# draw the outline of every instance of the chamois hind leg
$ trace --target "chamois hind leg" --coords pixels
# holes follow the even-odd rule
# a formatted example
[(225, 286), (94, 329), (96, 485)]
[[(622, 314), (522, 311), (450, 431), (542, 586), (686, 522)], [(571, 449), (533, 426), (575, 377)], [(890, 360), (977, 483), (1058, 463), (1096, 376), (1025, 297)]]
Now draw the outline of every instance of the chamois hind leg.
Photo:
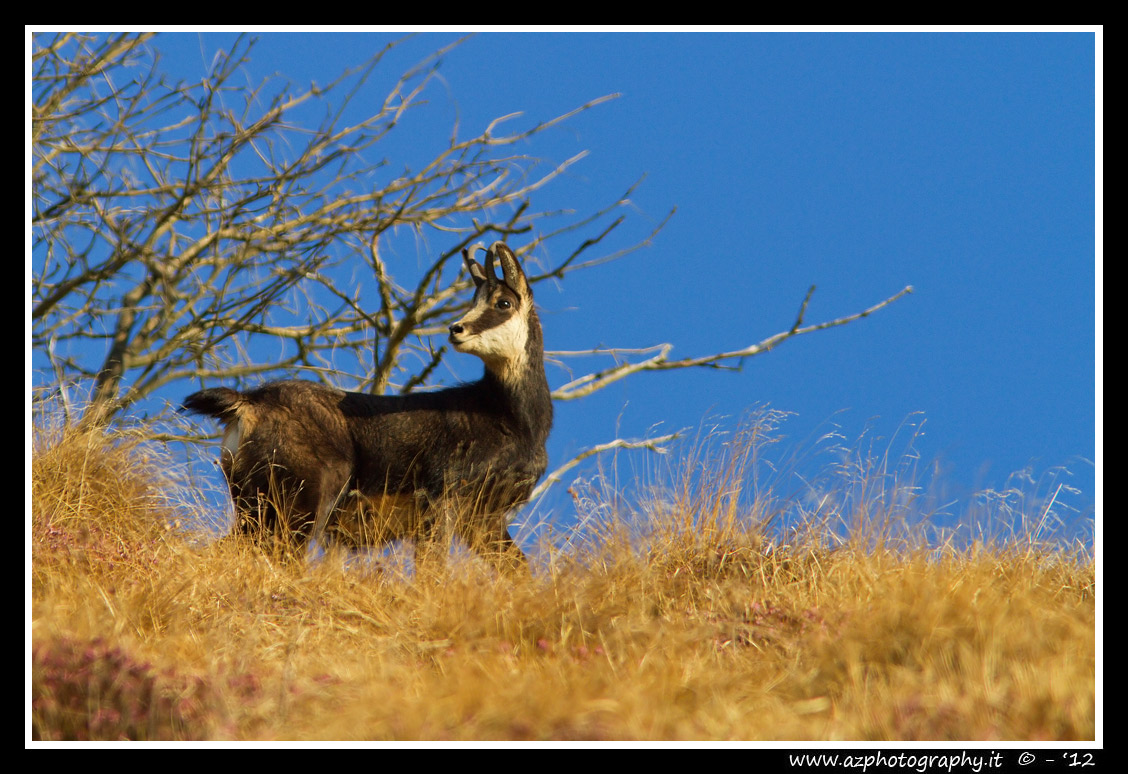
[(235, 500), (235, 520), (224, 540), (234, 540), (248, 538), (258, 545), (275, 539), (278, 523), (278, 515), (272, 504), (262, 497), (240, 497)]
[(290, 491), (285, 494), (283, 510), (286, 528), (283, 533), (287, 543), (296, 551), (302, 551), (313, 541), (321, 538), (347, 488), (349, 478), (346, 471), (338, 466), (329, 465), (319, 475), (295, 484), (289, 480)]
[(348, 477), (336, 476), (325, 476), (321, 482), (316, 493), (317, 497), (313, 520), (311, 524), (309, 537), (310, 541), (316, 543), (325, 549), (332, 540), (327, 538), (326, 531), (330, 525), (337, 516), (338, 508), (345, 499), (349, 488), (349, 482)]
[(323, 532), (347, 486), (347, 476), (328, 470), (315, 481), (296, 481), (276, 465), (268, 474), (249, 479), (240, 487), (233, 487), (233, 496), (236, 506), (236, 521), (226, 539), (248, 537), (258, 546), (295, 555), (301, 554), (318, 532), (319, 527)]
[(280, 524), (276, 500), (258, 486), (252, 477), (246, 480), (231, 482), (229, 487), (234, 507), (234, 520), (227, 535), (222, 539), (226, 541), (234, 540), (249, 539), (258, 545), (269, 543), (276, 537)]
[(249, 538), (256, 544), (262, 546), (275, 543), (280, 538), (284, 538), (289, 530), (291, 514), (297, 506), (301, 487), (290, 479), (283, 467), (273, 461), (259, 462), (248, 465), (249, 456), (241, 455), (241, 460), (225, 455), (222, 467), (228, 480), (235, 511), (235, 520), (227, 537), (231, 539)]

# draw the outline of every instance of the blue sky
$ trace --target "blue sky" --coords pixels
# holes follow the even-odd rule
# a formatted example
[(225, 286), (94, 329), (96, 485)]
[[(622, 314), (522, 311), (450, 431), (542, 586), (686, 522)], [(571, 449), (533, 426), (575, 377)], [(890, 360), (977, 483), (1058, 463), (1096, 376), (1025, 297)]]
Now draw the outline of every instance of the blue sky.
[[(392, 163), (445, 141), (455, 116), (469, 135), (499, 116), (521, 110), (528, 123), (549, 119), (608, 93), (622, 95), (533, 140), (525, 152), (558, 162), (586, 149), (588, 156), (533, 200), (538, 208), (590, 212), (615, 201), (642, 175), (613, 246), (641, 239), (675, 206), (678, 212), (647, 249), (537, 289), (548, 350), (672, 343), (674, 356), (685, 357), (741, 348), (790, 327), (809, 284), (819, 286), (806, 313), (810, 323), (858, 312), (911, 284), (916, 292), (864, 321), (795, 339), (746, 362), (742, 372), (694, 370), (637, 375), (585, 400), (559, 404), (549, 450), (554, 468), (583, 448), (614, 438), (717, 425), (731, 429), (743, 413), (759, 405), (796, 413), (781, 428), (782, 448), (799, 448), (837, 424), (846, 439), (891, 439), (906, 422), (925, 425), (913, 444), (924, 468), (938, 463), (944, 488), (957, 496), (1006, 485), (1010, 474), (1031, 465), (1035, 479), (1057, 466), (1069, 466), (1075, 506), (1090, 517), (1096, 492), (1099, 271), (1102, 259), (1096, 158), (1099, 102), (1094, 32), (647, 32), (482, 32), (444, 56), (439, 88), (406, 145), (386, 148)], [(363, 61), (398, 33), (264, 33), (251, 55), (248, 84), (275, 73), (298, 84), (322, 82)], [(230, 45), (233, 33), (168, 33), (155, 41), (167, 71), (185, 79), (201, 78), (216, 49)], [(406, 68), (459, 36), (453, 31), (416, 36), (388, 57), (372, 87), (372, 101)], [(454, 363), (462, 378), (474, 375), (477, 364)], [(568, 381), (565, 371), (549, 369), (553, 387)], [(619, 461), (623, 471), (650, 463)]]

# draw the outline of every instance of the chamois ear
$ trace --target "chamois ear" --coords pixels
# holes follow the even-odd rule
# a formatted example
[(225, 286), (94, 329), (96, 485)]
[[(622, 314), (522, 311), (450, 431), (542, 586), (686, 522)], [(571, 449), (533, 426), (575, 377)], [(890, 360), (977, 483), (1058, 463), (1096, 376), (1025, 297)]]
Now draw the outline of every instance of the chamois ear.
[[(489, 247), (488, 256), (495, 256), (500, 260), (505, 284), (515, 292), (521, 295), (528, 294), (529, 290), (527, 279), (513, 251), (503, 242), (499, 241)], [(491, 265), (493, 260), (488, 259)]]
[(469, 248), (463, 248), (462, 252), (464, 261), (473, 280), (476, 288), (477, 288), (489, 281), (489, 276), (485, 268), (472, 257), (474, 251), (480, 249), (484, 249), (479, 243)]

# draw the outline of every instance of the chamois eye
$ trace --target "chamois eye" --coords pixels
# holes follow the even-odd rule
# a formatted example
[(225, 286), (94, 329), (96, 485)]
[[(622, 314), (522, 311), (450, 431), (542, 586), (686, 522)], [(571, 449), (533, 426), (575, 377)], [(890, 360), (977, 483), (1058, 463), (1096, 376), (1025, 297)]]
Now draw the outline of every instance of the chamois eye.
[(512, 306), (511, 302), (507, 299), (501, 299), (497, 302), (496, 307), (500, 309), (508, 309)]

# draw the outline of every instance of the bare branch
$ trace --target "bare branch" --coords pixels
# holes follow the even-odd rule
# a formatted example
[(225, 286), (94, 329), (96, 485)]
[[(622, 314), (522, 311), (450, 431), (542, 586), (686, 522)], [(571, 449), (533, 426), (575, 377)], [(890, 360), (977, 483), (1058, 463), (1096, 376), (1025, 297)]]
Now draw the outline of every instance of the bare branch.
[(545, 478), (533, 491), (530, 497), (530, 501), (534, 501), (549, 488), (560, 481), (564, 474), (592, 456), (615, 450), (627, 450), (644, 449), (664, 455), (669, 450), (663, 445), (680, 437), (681, 433), (673, 433), (664, 436), (635, 440), (615, 439), (611, 441), (588, 448), (551, 472)]
[[(51, 375), (93, 382), (90, 419), (105, 422), (179, 377), (247, 378), (305, 368), (327, 380), (344, 375), (382, 393), (401, 373), (400, 389), (423, 388), (446, 353), (424, 342), (466, 303), (463, 284), (443, 279), (452, 258), (470, 241), (539, 231), (538, 222), (555, 216), (530, 209), (530, 198), (584, 157), (586, 150), (551, 164), (503, 151), (617, 96), (603, 96), (553, 118), (518, 127), (515, 115), (494, 119), (480, 132), (459, 138), (457, 124), (450, 144), (434, 148), (420, 165), (389, 176), (386, 161), (367, 157), (430, 92), (441, 56), (462, 41), (455, 41), (406, 71), (361, 122), (344, 124), (354, 99), (371, 100), (367, 83), (394, 43), (324, 86), (294, 89), (271, 79), (251, 88), (232, 85), (250, 59), (254, 41), (240, 35), (199, 83), (171, 83), (157, 70), (159, 38), (145, 33), (113, 36), (58, 35), (33, 37), (33, 221), (35, 267), (32, 291), (33, 348), (46, 352)], [(444, 250), (417, 272), (376, 249), (381, 237), (394, 246), (394, 232), (442, 234)], [(610, 232), (599, 214), (553, 229), (548, 238), (591, 226)], [(303, 118), (312, 104), (325, 107), (322, 123), (310, 128)], [(372, 275), (358, 276), (354, 257), (367, 254)], [(265, 358), (248, 354), (264, 346), (273, 353)]]
[[(676, 211), (672, 208), (639, 239), (619, 239), (641, 177), (603, 208), (587, 213), (539, 211), (532, 205), (542, 191), (586, 156), (583, 150), (560, 160), (542, 160), (517, 152), (543, 132), (619, 96), (605, 95), (546, 120), (526, 121), (511, 113), (468, 131), (455, 120), (447, 137), (400, 168), (379, 155), (390, 133), (412, 131), (411, 120), (437, 84), (441, 55), (462, 43), (457, 39), (400, 75), (385, 93), (372, 95), (374, 77), (396, 42), (322, 86), (295, 87), (274, 78), (243, 86), (255, 41), (243, 35), (217, 54), (205, 78), (176, 83), (159, 69), (159, 35), (127, 33), (118, 35), (36, 34), (32, 46), (32, 348), (37, 354), (36, 378), (60, 385), (77, 382), (94, 395), (85, 419), (105, 423), (141, 409), (157, 417), (167, 406), (158, 391), (182, 381), (238, 382), (298, 373), (339, 386), (376, 392), (428, 389), (448, 350), (429, 341), (468, 307), (470, 282), (457, 255), (473, 242), (520, 237), (521, 252), (565, 256), (528, 281), (563, 280), (568, 274), (623, 257), (650, 244)], [(911, 287), (858, 314), (809, 326), (804, 320), (814, 287), (810, 288), (791, 328), (743, 349), (672, 361), (672, 345), (546, 353), (559, 360), (592, 355), (613, 357), (614, 365), (573, 379), (551, 394), (557, 400), (576, 400), (639, 372), (693, 367), (732, 368), (794, 336), (853, 322), (901, 298)], [(639, 448), (661, 453), (675, 434), (652, 439), (612, 441), (586, 450), (551, 473), (535, 494), (539, 495), (582, 461), (604, 451)]]
[[(907, 286), (896, 294), (861, 312), (825, 322), (803, 327), (802, 323), (808, 303), (814, 290), (813, 285), (805, 297), (796, 320), (790, 329), (776, 334), (746, 348), (704, 356), (671, 361), (668, 356), (673, 347), (669, 344), (660, 344), (658, 353), (646, 360), (621, 363), (610, 368), (588, 374), (557, 388), (552, 394), (555, 400), (571, 400), (584, 397), (633, 374), (645, 371), (700, 367), (741, 369), (745, 358), (761, 354), (768, 351), (789, 338), (850, 323), (870, 315), (912, 292), (913, 287)], [(722, 362), (736, 358), (739, 362), (730, 367)], [(626, 350), (611, 350), (618, 353)]]

